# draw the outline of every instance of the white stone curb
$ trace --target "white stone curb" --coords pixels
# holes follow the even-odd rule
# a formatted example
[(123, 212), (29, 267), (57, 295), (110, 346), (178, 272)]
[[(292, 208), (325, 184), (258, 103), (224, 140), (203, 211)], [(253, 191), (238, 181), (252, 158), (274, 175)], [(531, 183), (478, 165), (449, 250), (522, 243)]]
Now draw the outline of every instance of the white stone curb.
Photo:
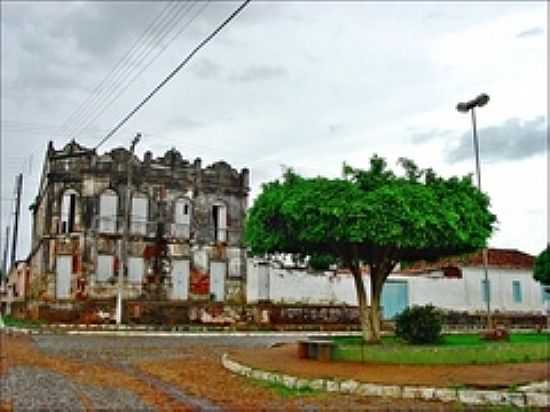
[(66, 330), (54, 328), (34, 329), (6, 326), (0, 329), (10, 333), (35, 334), (52, 334), (83, 335), (120, 336), (147, 337), (296, 337), (298, 338), (312, 336), (360, 336), (361, 332), (335, 331), (337, 332), (305, 331), (298, 331), (280, 332), (276, 331), (256, 332), (209, 331), (191, 331), (187, 332), (167, 331), (114, 329), (104, 330)]
[[(305, 379), (283, 374), (264, 371), (248, 367), (230, 359), (227, 354), (223, 354), (221, 360), (223, 367), (236, 374), (254, 379), (277, 383), (291, 389), (297, 389), (307, 387), (315, 390), (371, 397), (376, 396), (388, 398), (395, 398), (429, 400), (445, 402), (458, 402), (470, 405), (485, 405), (545, 408), (550, 407), (550, 393), (516, 391), (511, 392), (492, 390), (484, 390), (462, 389), (372, 384), (351, 380), (323, 379)], [(531, 389), (534, 385), (538, 390), (549, 387), (550, 381), (539, 382), (527, 386)]]

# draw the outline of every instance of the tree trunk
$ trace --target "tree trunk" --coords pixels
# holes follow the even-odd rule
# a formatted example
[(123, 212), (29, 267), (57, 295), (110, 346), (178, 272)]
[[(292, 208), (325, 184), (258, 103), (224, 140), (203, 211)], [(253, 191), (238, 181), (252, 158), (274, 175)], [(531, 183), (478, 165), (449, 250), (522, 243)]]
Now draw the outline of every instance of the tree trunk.
[(368, 343), (370, 339), (370, 317), (369, 310), (364, 282), (362, 276), (360, 267), (352, 267), (351, 269), (354, 279), (355, 283), (355, 287), (357, 295), (357, 299), (359, 310), (361, 328), (363, 340)]
[(371, 275), (371, 304), (369, 314), (369, 324), (370, 330), (368, 342), (371, 343), (381, 343), (381, 333), (380, 308), (381, 294), (384, 282), (379, 280), (378, 278)]

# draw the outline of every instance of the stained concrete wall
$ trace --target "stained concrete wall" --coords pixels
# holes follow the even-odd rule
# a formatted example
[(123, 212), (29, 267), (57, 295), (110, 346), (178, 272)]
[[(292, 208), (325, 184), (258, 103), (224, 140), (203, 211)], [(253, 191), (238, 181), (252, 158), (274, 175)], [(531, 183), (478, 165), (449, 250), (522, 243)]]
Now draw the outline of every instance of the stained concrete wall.
[[(247, 303), (254, 303), (264, 300), (268, 300), (274, 303), (333, 304), (341, 304), (356, 305), (355, 286), (351, 274), (330, 272), (320, 273), (311, 273), (301, 269), (284, 269), (262, 264), (254, 259), (249, 259), (247, 263)], [(463, 278), (459, 279), (441, 277), (442, 273), (434, 272), (427, 276), (407, 276), (393, 273), (387, 280), (400, 280), (408, 283), (409, 305), (419, 305), (432, 304), (443, 309), (472, 312), (485, 310), (486, 304), (483, 299), (481, 282), (484, 276), (482, 268), (463, 268)], [(542, 291), (542, 285), (534, 280), (529, 270), (490, 268), (489, 275), (491, 290), (491, 306), (493, 310), (512, 312), (543, 312), (545, 308)], [(512, 286), (514, 280), (520, 280), (522, 300), (520, 303), (514, 301)], [(369, 292), (369, 276), (364, 274), (366, 288)]]
[[(448, 309), (467, 311), (482, 311), (486, 309), (486, 304), (483, 298), (482, 283), (484, 272), (482, 268), (470, 267), (463, 269), (463, 279), (416, 277), (408, 277), (396, 276), (395, 278), (407, 279), (409, 285), (409, 301), (415, 304), (427, 304), (431, 303), (436, 306)], [(489, 268), (490, 298), (491, 310), (515, 312), (544, 311), (544, 305), (541, 284), (534, 280), (531, 271), (517, 269)], [(519, 281), (521, 286), (521, 302), (514, 301), (512, 284), (514, 280)]]
[[(357, 301), (354, 282), (352, 275), (348, 273), (341, 273), (327, 272), (315, 273), (300, 269), (289, 269), (279, 268), (268, 265), (264, 266), (259, 262), (249, 258), (247, 272), (247, 303), (255, 303), (264, 299), (276, 303), (328, 304), (338, 304), (357, 305)], [(267, 298), (262, 292), (261, 284), (266, 284), (267, 276), (268, 291)], [(365, 287), (370, 288), (369, 277), (365, 273), (364, 277)]]

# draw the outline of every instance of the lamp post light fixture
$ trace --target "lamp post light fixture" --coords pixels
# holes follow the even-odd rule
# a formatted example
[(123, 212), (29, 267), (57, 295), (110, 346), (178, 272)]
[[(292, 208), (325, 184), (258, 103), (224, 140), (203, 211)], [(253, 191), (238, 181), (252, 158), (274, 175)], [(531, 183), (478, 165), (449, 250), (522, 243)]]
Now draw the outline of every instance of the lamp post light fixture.
[[(484, 107), (489, 101), (489, 96), (486, 94), (481, 94), (470, 101), (457, 103), (456, 109), (460, 112), (463, 113), (471, 112), (474, 149), (476, 165), (476, 174), (478, 190), (481, 192), (481, 175), (480, 170), (479, 147), (475, 110), (476, 107)], [(486, 246), (482, 251), (482, 257), (484, 272), (485, 290), (481, 293), (485, 293), (487, 316), (487, 329), (492, 329), (492, 323), (490, 301), (491, 300), (490, 285), (488, 275), (488, 250)]]

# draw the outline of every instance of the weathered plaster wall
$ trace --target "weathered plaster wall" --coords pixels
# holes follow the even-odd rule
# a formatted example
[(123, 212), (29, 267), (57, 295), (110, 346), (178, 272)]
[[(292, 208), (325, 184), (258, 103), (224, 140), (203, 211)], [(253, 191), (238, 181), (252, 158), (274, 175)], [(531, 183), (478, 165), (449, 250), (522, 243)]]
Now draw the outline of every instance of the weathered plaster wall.
[[(409, 301), (415, 304), (426, 304), (431, 303), (436, 306), (448, 309), (471, 311), (482, 311), (487, 308), (482, 293), (482, 281), (484, 277), (483, 268), (463, 268), (463, 279), (412, 277), (394, 277), (409, 280)], [(490, 301), (492, 310), (507, 311), (543, 311), (542, 285), (534, 280), (531, 272), (525, 270), (494, 268), (489, 268), (489, 281), (491, 288), (491, 297)], [(522, 301), (518, 303), (514, 301), (512, 286), (513, 280), (520, 280)]]
[[(263, 300), (268, 300), (274, 303), (330, 304), (337, 304), (357, 305), (357, 301), (353, 277), (348, 273), (340, 273), (334, 274), (334, 272), (313, 273), (300, 269), (284, 269), (266, 265), (262, 270), (262, 265), (253, 259), (249, 259), (247, 273), (247, 303), (253, 303)], [(364, 275), (365, 286), (368, 290), (370, 285), (368, 276)], [(262, 284), (267, 286), (268, 291), (267, 298), (262, 288)], [(266, 275), (268, 278), (266, 283)]]
[[(345, 304), (356, 305), (355, 287), (352, 276), (346, 273), (335, 274), (331, 272), (321, 273), (310, 273), (301, 269), (282, 269), (267, 265), (263, 265), (253, 259), (247, 261), (247, 303), (253, 303), (268, 300), (274, 303), (333, 304)], [(408, 300), (410, 305), (419, 305), (432, 304), (443, 309), (472, 312), (485, 310), (486, 304), (483, 299), (481, 282), (484, 277), (483, 268), (463, 268), (463, 278), (458, 279), (439, 277), (437, 272), (430, 274), (435, 277), (392, 275), (387, 280), (403, 281), (408, 283)], [(489, 275), (491, 290), (491, 309), (512, 312), (544, 312), (545, 305), (543, 301), (542, 286), (532, 278), (532, 273), (526, 270), (490, 268)], [(520, 303), (514, 301), (512, 286), (514, 280), (520, 280), (522, 300)], [(367, 294), (369, 290), (369, 276), (364, 274)]]
[[(132, 169), (132, 192), (141, 194), (147, 202), (146, 230), (142, 233), (131, 233), (128, 251), (130, 257), (143, 259), (143, 285), (127, 282), (124, 295), (131, 298), (168, 299), (172, 295), (173, 281), (155, 275), (153, 262), (165, 247), (167, 257), (175, 260), (188, 260), (190, 265), (189, 287), (194, 283), (209, 283), (210, 261), (223, 261), (227, 264), (225, 290), (227, 300), (243, 301), (244, 297), (243, 284), (245, 277), (244, 250), (241, 244), (242, 223), (245, 216), (249, 186), (249, 172), (245, 168), (239, 172), (223, 161), (203, 168), (199, 158), (192, 163), (184, 159), (174, 148), (156, 159), (148, 151), (142, 161), (121, 147), (101, 155), (72, 141), (59, 151), (49, 145), (40, 190), (32, 207), (34, 214), (32, 273), (38, 296), (48, 300), (56, 299), (57, 256), (73, 256), (70, 278), (71, 299), (100, 299), (114, 297), (117, 289), (118, 257), (122, 235), (122, 220), (128, 206), (126, 200), (128, 163)], [(101, 194), (111, 189), (117, 196), (115, 232), (108, 234), (98, 229)], [(71, 189), (77, 194), (73, 233), (62, 233), (63, 195)], [(186, 235), (175, 232), (175, 206), (177, 199), (188, 199), (191, 210), (190, 225)], [(213, 210), (213, 205), (225, 205), (227, 212), (227, 239), (216, 239)], [(98, 272), (98, 255), (112, 256), (113, 268), (109, 276)], [(198, 287), (189, 292), (189, 299), (208, 299), (208, 288)], [(154, 288), (158, 293), (148, 296), (144, 295), (144, 289), (152, 282), (159, 283)], [(157, 229), (163, 232), (160, 238)]]

